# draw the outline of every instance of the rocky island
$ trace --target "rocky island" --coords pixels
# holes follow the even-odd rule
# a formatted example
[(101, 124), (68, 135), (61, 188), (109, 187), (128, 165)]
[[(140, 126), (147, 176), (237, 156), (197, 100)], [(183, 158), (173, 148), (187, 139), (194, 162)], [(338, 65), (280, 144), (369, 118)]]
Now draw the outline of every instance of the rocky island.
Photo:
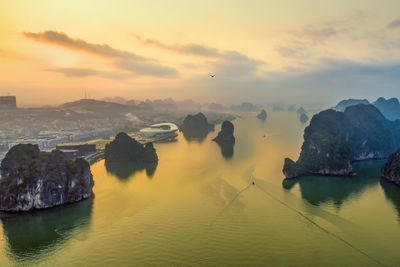
[(397, 150), (396, 152), (390, 155), (387, 161), (381, 170), (381, 177), (395, 184), (400, 186), (400, 150)]
[(213, 140), (214, 141), (220, 144), (234, 144), (235, 142), (235, 138), (233, 134), (234, 132), (234, 125), (229, 121), (225, 121), (222, 123), (221, 130), (218, 134)]
[(297, 108), (299, 109), (296, 111), (298, 115), (300, 115), (307, 112), (306, 111), (303, 107), (299, 107), (301, 108)]
[(229, 159), (233, 157), (234, 151), (235, 138), (233, 134), (234, 132), (234, 128), (233, 124), (229, 121), (224, 121), (221, 126), (221, 129), (217, 136), (212, 140), (214, 141), (218, 144), (221, 150), (222, 155), (225, 159)]
[(332, 108), (334, 110), (344, 112), (348, 107), (360, 104), (371, 104), (378, 108), (379, 110), (382, 114), (384, 116), (388, 119), (393, 121), (397, 119), (400, 119), (400, 103), (398, 99), (396, 98), (392, 98), (386, 99), (382, 97), (379, 97), (375, 102), (371, 103), (368, 100), (364, 99), (349, 99), (340, 101), (336, 106)]
[(308, 116), (304, 113), (302, 113), (299, 118), (299, 119), (301, 123), (305, 123), (309, 120)]
[(267, 114), (265, 110), (263, 108), (261, 111), (257, 116), (258, 119), (262, 120), (266, 120), (267, 116)]
[(195, 139), (202, 140), (207, 136), (209, 132), (214, 131), (214, 125), (209, 123), (206, 117), (203, 113), (200, 112), (195, 115), (187, 115), (183, 122), (183, 125), (181, 126), (181, 130), (183, 133), (185, 138), (190, 141), (190, 140)]
[(393, 120), (400, 119), (400, 104), (398, 99), (394, 98), (386, 99), (382, 97), (380, 97), (372, 104), (374, 105), (379, 109), (384, 116), (390, 120)]
[(27, 211), (48, 208), (68, 203), (73, 203), (88, 198), (94, 194), (92, 190), (94, 183), (89, 164), (86, 160), (80, 158), (73, 160), (67, 159), (63, 152), (56, 150), (49, 152), (44, 152), (40, 151), (37, 145), (27, 144), (20, 144), (11, 148), (3, 160), (0, 167), (1, 174), (0, 185), (0, 211), (12, 212)]
[(338, 111), (344, 112), (347, 107), (356, 105), (360, 104), (364, 104), (366, 105), (371, 103), (366, 99), (346, 99), (348, 100), (343, 100), (339, 102), (336, 106), (332, 108), (333, 110)]
[(384, 117), (378, 109), (372, 105), (361, 105), (363, 104), (349, 107), (343, 112), (334, 111), (333, 109), (323, 111), (313, 117), (309, 125), (304, 132), (304, 140), (299, 159), (295, 162), (287, 157), (284, 163), (283, 172), (287, 178), (291, 178), (309, 175), (349, 175), (353, 173), (352, 162), (357, 160), (383, 158), (387, 157), (397, 149), (400, 145), (400, 121), (390, 121)]
[(145, 145), (143, 145), (123, 132), (116, 135), (114, 140), (105, 146), (105, 162), (128, 162), (151, 163), (158, 163), (158, 157), (155, 149), (152, 143), (150, 142)]

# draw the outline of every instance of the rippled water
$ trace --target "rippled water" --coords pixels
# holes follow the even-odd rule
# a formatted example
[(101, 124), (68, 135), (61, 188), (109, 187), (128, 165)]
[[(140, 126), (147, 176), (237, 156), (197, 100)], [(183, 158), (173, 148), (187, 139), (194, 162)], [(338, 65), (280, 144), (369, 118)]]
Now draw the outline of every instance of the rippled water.
[(210, 140), (217, 134), (212, 132), (203, 140), (186, 140), (181, 134), (175, 143), (155, 144), (160, 161), (156, 168), (151, 166), (107, 165), (102, 160), (92, 166), (95, 183), (95, 198), (75, 204), (48, 210), (14, 216), (2, 220), (0, 232), (0, 265), (10, 265), (69, 266), (73, 265), (96, 266), (162, 266), (166, 265), (191, 266), (276, 266), (280, 265), (321, 266), (397, 266), (400, 262), (398, 247), (400, 236), (400, 189), (379, 179), (379, 169), (384, 161), (364, 161), (356, 164), (358, 176), (341, 178), (327, 177), (307, 177), (283, 182), (282, 167), (284, 156), (296, 159), (300, 150), (304, 125), (300, 123), (295, 113), (270, 111), (266, 123), (254, 119), (255, 114), (248, 114), (234, 121), (237, 142), (232, 150), (220, 147)]

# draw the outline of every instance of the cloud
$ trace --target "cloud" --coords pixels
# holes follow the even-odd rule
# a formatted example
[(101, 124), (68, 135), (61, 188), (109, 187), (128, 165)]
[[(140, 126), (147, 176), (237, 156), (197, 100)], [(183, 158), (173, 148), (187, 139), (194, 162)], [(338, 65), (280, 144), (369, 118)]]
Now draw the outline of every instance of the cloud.
[(18, 51), (7, 49), (0, 47), (0, 58), (9, 58), (19, 60), (34, 60), (34, 58), (30, 56), (29, 56), (24, 53)]
[[(106, 44), (93, 44), (81, 39), (73, 39), (66, 34), (61, 32), (48, 31), (38, 33), (24, 32), (23, 35), (28, 38), (38, 41), (50, 43), (77, 50), (93, 54), (112, 59), (114, 60), (114, 66), (121, 69), (129, 71), (137, 75), (162, 76), (164, 77), (169, 76), (177, 76), (178, 72), (176, 69), (159, 63), (152, 59), (148, 58), (126, 51), (116, 49)], [(86, 73), (81, 68), (78, 72), (70, 71), (75, 69), (64, 69), (64, 73), (69, 76), (74, 75), (77, 77), (77, 75)]]
[(182, 63), (182, 66), (187, 69), (198, 69), (200, 66), (196, 64), (190, 63), (184, 62), (186, 63)]
[(309, 36), (317, 38), (325, 38), (333, 36), (338, 34), (339, 32), (338, 30), (332, 27), (325, 27), (323, 28), (304, 28), (302, 34), (303, 32), (303, 35)]
[[(292, 30), (288, 31), (288, 33), (296, 38), (296, 40), (300, 39), (304, 42), (315, 45), (320, 45), (324, 44), (327, 40), (338, 36), (346, 33), (350, 33), (354, 30), (351, 28), (339, 26), (344, 23), (337, 21), (335, 22), (331, 22), (323, 24), (323, 26), (306, 25), (300, 29)], [(346, 26), (349, 24), (345, 24)]]
[(152, 39), (145, 39), (140, 36), (136, 34), (131, 34), (143, 44), (148, 45), (182, 54), (199, 56), (203, 57), (212, 58), (217, 58), (230, 60), (233, 59), (248, 59), (247, 56), (239, 52), (233, 50), (227, 51), (220, 50), (217, 48), (209, 47), (204, 45), (192, 43), (190, 44), (173, 44), (175, 45), (166, 44), (160, 41)]
[(279, 53), (281, 57), (292, 58), (305, 58), (310, 56), (310, 53), (307, 47), (307, 46), (300, 42), (297, 42), (290, 46), (288, 46), (280, 45), (275, 48), (275, 51)]
[(204, 57), (216, 58), (223, 57), (223, 56), (220, 51), (216, 48), (208, 47), (198, 44), (193, 44), (178, 45), (180, 44), (171, 45), (163, 43), (160, 41), (152, 39), (145, 39), (140, 36), (136, 34), (132, 34), (137, 40), (144, 44), (171, 51), (182, 54), (199, 56)]
[(67, 35), (65, 33), (52, 31), (45, 31), (39, 33), (23, 32), (23, 35), (28, 38), (38, 41), (56, 44), (61, 46), (86, 52), (95, 54), (106, 57), (123, 58), (132, 58), (138, 60), (148, 60), (144, 57), (140, 56), (134, 54), (130, 52), (120, 50), (113, 48), (106, 44), (95, 44), (89, 43), (81, 39), (75, 39), (71, 38)]
[(46, 71), (55, 72), (63, 74), (69, 77), (83, 77), (96, 76), (105, 78), (110, 79), (118, 80), (123, 79), (128, 77), (129, 75), (125, 73), (115, 72), (108, 72), (85, 68), (76, 68), (70, 67), (72, 68), (52, 68), (46, 69)]
[(121, 69), (127, 70), (137, 74), (144, 75), (148, 75), (150, 74), (155, 76), (166, 77), (173, 77), (178, 75), (178, 71), (176, 69), (166, 66), (150, 62), (144, 62), (140, 64), (137, 64), (137, 63), (130, 60), (120, 59), (115, 62), (115, 66)]
[(215, 48), (193, 43), (189, 44), (178, 44), (170, 45), (154, 39), (145, 39), (136, 34), (132, 35), (143, 44), (174, 52), (179, 54), (197, 56), (205, 58), (209, 60), (204, 64), (211, 70), (209, 71), (228, 76), (241, 76), (252, 75), (257, 71), (259, 67), (266, 64), (264, 61), (252, 58), (235, 50), (222, 50)]
[(253, 76), (261, 65), (264, 63), (257, 60), (247, 59), (242, 60), (234, 60), (228, 61), (224, 60), (220, 61), (212, 61), (207, 63), (208, 67), (211, 71), (211, 72), (215, 73), (219, 76), (223, 76), (231, 78), (236, 78), (247, 76)]
[(317, 100), (328, 99), (342, 99), (348, 97), (353, 97), (374, 98), (380, 95), (398, 95), (398, 84), (400, 84), (400, 77), (398, 74), (400, 71), (400, 62), (361, 62), (342, 59), (324, 59), (312, 69), (301, 71), (282, 73), (273, 73), (265, 84), (265, 88), (273, 88), (287, 91), (288, 96), (292, 93), (300, 99), (312, 96)]
[(394, 20), (388, 23), (387, 27), (388, 29), (399, 28), (400, 26), (400, 19), (395, 19), (397, 20)]
[[(244, 100), (259, 103), (263, 103), (277, 101), (282, 101), (290, 104), (315, 102), (330, 105), (339, 100), (351, 97), (358, 98), (366, 98), (375, 99), (379, 96), (395, 96), (399, 97), (400, 71), (400, 61), (390, 62), (382, 62), (374, 61), (362, 62), (343, 59), (337, 59), (327, 58), (321, 60), (311, 68), (298, 68), (295, 70), (279, 70), (270, 72), (263, 76), (238, 79), (233, 79), (223, 76), (215, 80), (211, 80), (204, 77), (198, 77), (197, 80), (191, 80), (187, 81), (202, 97), (208, 99), (212, 96), (212, 101), (218, 101), (243, 102)], [(215, 88), (219, 89), (218, 94), (215, 94)]]
[(297, 37), (300, 38), (308, 38), (314, 40), (323, 40), (330, 37), (337, 35), (341, 32), (345, 31), (343, 29), (339, 30), (331, 26), (318, 28), (314, 26), (306, 26), (299, 30), (294, 30), (288, 31)]

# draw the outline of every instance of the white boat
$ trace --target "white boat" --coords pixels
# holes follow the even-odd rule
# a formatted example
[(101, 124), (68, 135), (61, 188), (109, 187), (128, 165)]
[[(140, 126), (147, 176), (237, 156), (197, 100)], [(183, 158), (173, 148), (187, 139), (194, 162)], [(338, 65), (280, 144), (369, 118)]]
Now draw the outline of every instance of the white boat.
[(148, 127), (140, 130), (140, 133), (149, 138), (150, 137), (164, 137), (162, 136), (169, 137), (176, 136), (176, 132), (178, 131), (178, 126), (172, 123), (158, 123), (160, 124), (155, 124)]

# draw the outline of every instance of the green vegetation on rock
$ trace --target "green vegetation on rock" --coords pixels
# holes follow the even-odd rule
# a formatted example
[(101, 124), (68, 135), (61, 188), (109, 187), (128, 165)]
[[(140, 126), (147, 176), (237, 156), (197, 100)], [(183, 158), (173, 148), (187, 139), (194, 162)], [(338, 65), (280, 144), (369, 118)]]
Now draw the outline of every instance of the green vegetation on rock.
[(193, 140), (203, 140), (207, 136), (209, 132), (214, 131), (214, 125), (209, 123), (206, 117), (203, 113), (200, 112), (195, 115), (187, 115), (183, 122), (183, 124), (181, 127), (181, 131), (182, 131), (185, 138), (190, 141)]
[(385, 165), (382, 167), (381, 172), (381, 177), (384, 178), (389, 181), (398, 185), (400, 185), (400, 150), (397, 150), (396, 152), (390, 155)]
[(158, 162), (158, 157), (152, 143), (147, 143), (145, 146), (135, 140), (122, 131), (121, 133), (117, 134), (114, 140), (105, 146), (105, 158), (106, 162)]
[(291, 178), (306, 175), (348, 175), (353, 172), (351, 163), (356, 160), (379, 158), (386, 158), (400, 146), (400, 121), (396, 122), (390, 121), (383, 116), (377, 108), (372, 105), (361, 105), (351, 106), (343, 112), (338, 112), (330, 109), (321, 112), (313, 117), (309, 125), (304, 132), (304, 140), (299, 158), (296, 163), (285, 159), (283, 171), (287, 178)]
[(25, 211), (35, 209), (41, 209), (79, 201), (89, 197), (93, 194), (92, 189), (94, 185), (93, 179), (88, 162), (83, 159), (69, 160), (62, 151), (56, 150), (49, 152), (41, 152), (37, 145), (27, 144), (20, 144), (11, 148), (3, 160), (0, 167), (2, 177), (0, 180), (0, 210), (5, 211)]

